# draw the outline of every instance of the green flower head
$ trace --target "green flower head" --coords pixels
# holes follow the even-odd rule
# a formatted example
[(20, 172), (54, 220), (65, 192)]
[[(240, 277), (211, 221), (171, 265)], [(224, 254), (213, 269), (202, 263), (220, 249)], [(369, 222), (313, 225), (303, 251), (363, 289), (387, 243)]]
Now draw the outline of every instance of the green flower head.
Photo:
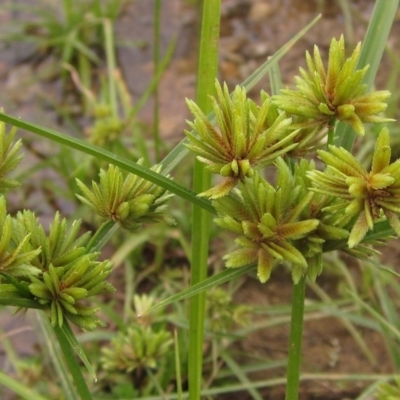
[[(166, 208), (166, 202), (173, 196), (162, 188), (131, 173), (124, 179), (122, 172), (117, 167), (110, 165), (107, 171), (102, 169), (100, 172), (100, 183), (92, 182), (92, 191), (83, 183), (79, 180), (76, 181), (84, 196), (76, 195), (80, 200), (91, 208), (99, 215), (104, 218), (118, 222), (124, 228), (130, 230), (135, 230), (144, 222), (153, 222), (166, 221), (173, 224), (172, 218), (165, 212)], [(161, 166), (156, 166), (151, 169), (160, 172)]]
[(216, 98), (211, 98), (218, 128), (214, 127), (207, 117), (193, 101), (187, 100), (188, 106), (195, 118), (194, 122), (188, 122), (193, 132), (185, 131), (190, 143), (186, 146), (196, 154), (198, 159), (206, 164), (209, 171), (224, 177), (223, 181), (215, 187), (199, 195), (215, 199), (227, 195), (237, 183), (253, 175), (254, 170), (273, 163), (277, 157), (286, 153), (298, 145), (291, 141), (298, 131), (289, 131), (291, 119), (280, 113), (272, 103), (271, 98), (265, 93), (261, 94), (262, 105), (258, 106), (251, 100), (247, 98), (245, 89), (237, 85), (231, 97), (225, 83), (222, 89), (220, 84), (216, 81)]
[(264, 180), (257, 174), (240, 186), (240, 190), (235, 191), (231, 195), (214, 201), (214, 205), (219, 215), (214, 221), (221, 227), (239, 235), (234, 242), (240, 247), (224, 257), (227, 267), (240, 267), (255, 262), (257, 266), (258, 277), (262, 283), (267, 281), (274, 265), (287, 260), (292, 264), (292, 278), (296, 283), (307, 269), (308, 263), (303, 254), (305, 249), (299, 250), (297, 244), (317, 229), (319, 221), (313, 218), (302, 218), (302, 213), (309, 205), (313, 197), (313, 193), (304, 194), (301, 186), (296, 184), (296, 180), (281, 157), (276, 162), (278, 169), (278, 175), (276, 189)]
[(387, 105), (385, 101), (390, 95), (390, 91), (378, 91), (366, 94), (366, 85), (361, 82), (369, 66), (357, 70), (357, 65), (360, 55), (361, 43), (358, 44), (350, 58), (345, 58), (345, 44), (343, 36), (338, 41), (333, 38), (330, 45), (328, 66), (327, 71), (324, 67), (318, 47), (314, 46), (314, 58), (307, 51), (306, 56), (308, 71), (300, 68), (301, 77), (295, 77), (297, 90), (283, 89), (280, 95), (274, 96), (274, 103), (281, 109), (291, 114), (305, 117), (306, 121), (299, 124), (301, 126), (329, 125), (336, 119), (350, 125), (358, 134), (362, 135), (366, 132), (362, 123), (392, 121), (377, 115), (386, 109)]
[(0, 196), (0, 273), (11, 275), (17, 277), (26, 277), (32, 275), (38, 275), (41, 271), (40, 269), (30, 264), (33, 258), (34, 260), (41, 252), (40, 246), (33, 246), (30, 240), (31, 234), (20, 228), (14, 219), (7, 213), (6, 206), (6, 201), (4, 196)]
[(22, 154), (19, 154), (19, 150), (22, 144), (21, 140), (19, 140), (15, 143), (13, 143), (14, 138), (16, 130), (14, 127), (6, 136), (5, 127), (5, 123), (0, 121), (0, 193), (19, 186), (19, 182), (13, 179), (8, 178), (7, 176), (20, 162), (22, 158)]
[(156, 368), (161, 361), (163, 357), (167, 354), (171, 347), (172, 342), (171, 335), (168, 331), (162, 329), (157, 332), (150, 327), (138, 326), (129, 326), (126, 332), (120, 332), (112, 341), (110, 347), (107, 347), (102, 350), (102, 356), (101, 360), (104, 368), (108, 370), (129, 373), (137, 369), (150, 368)]
[(322, 150), (318, 151), (319, 158), (327, 165), (326, 171), (309, 171), (308, 175), (314, 186), (313, 191), (336, 198), (339, 206), (335, 209), (339, 220), (350, 223), (355, 218), (355, 222), (352, 227), (348, 241), (348, 245), (351, 249), (360, 243), (368, 231), (373, 229), (375, 221), (386, 217), (396, 234), (400, 237), (400, 223), (398, 215), (400, 211), (400, 160), (390, 164), (391, 153), (389, 132), (385, 127), (380, 133), (376, 143), (370, 173), (365, 169), (355, 157), (343, 148), (329, 147), (330, 152)]
[[(23, 238), (29, 232), (28, 238), (30, 246), (40, 250), (23, 254), (14, 258), (22, 264), (23, 260), (28, 259), (31, 270), (33, 267), (37, 272), (20, 282), (27, 292), (28, 298), (36, 301), (40, 307), (49, 310), (52, 325), (61, 327), (66, 319), (86, 330), (92, 330), (103, 322), (95, 315), (99, 308), (88, 305), (89, 298), (100, 293), (114, 292), (113, 286), (106, 281), (112, 270), (112, 264), (108, 261), (96, 261), (100, 253), (95, 252), (87, 253), (86, 246), (90, 237), (90, 233), (78, 236), (81, 224), (80, 220), (75, 221), (70, 225), (57, 213), (50, 226), (48, 235), (33, 212), (25, 211), (18, 213), (14, 223), (14, 232), (18, 237)], [(25, 239), (21, 240), (21, 245), (25, 244)]]

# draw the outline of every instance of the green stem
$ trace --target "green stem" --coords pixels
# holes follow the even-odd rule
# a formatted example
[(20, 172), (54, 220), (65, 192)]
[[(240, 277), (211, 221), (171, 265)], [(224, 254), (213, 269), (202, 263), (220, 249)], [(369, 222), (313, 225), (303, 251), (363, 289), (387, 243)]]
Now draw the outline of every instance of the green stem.
[[(204, 113), (208, 113), (211, 109), (211, 103), (208, 96), (214, 92), (214, 83), (217, 76), (220, 9), (220, 0), (204, 1), (200, 46), (197, 91), (197, 103)], [(189, 340), (188, 378), (189, 382), (189, 400), (199, 400), (201, 396), (202, 368), (205, 312), (205, 291), (193, 297), (190, 301)], [(196, 205), (193, 208), (192, 239), (191, 285), (198, 284), (207, 278), (207, 264), (209, 244), (210, 214)], [(194, 170), (194, 191), (198, 193), (209, 189), (211, 181), (210, 174), (205, 169), (204, 165), (196, 160)]]
[(115, 118), (118, 118), (118, 114), (117, 95), (115, 79), (116, 64), (115, 57), (115, 45), (113, 35), (113, 29), (112, 22), (108, 19), (104, 19), (104, 27), (105, 45), (107, 64), (107, 68), (109, 96), (109, 101), (112, 112), (112, 116)]
[(71, 373), (79, 394), (82, 400), (91, 400), (92, 398), (89, 390), (87, 386), (80, 367), (75, 356), (74, 350), (71, 346), (62, 328), (55, 326), (54, 330), (67, 364)]
[(336, 118), (334, 117), (329, 121), (328, 128), (328, 139), (327, 143), (328, 147), (328, 151), (330, 145), (334, 145), (334, 140), (335, 128)]
[[(159, 69), (159, 59), (160, 37), (160, 24), (161, 4), (161, 0), (155, 0), (154, 11), (154, 41), (153, 56), (154, 72), (156, 76)], [(154, 142), (155, 158), (156, 162), (159, 162), (160, 158), (160, 148), (159, 125), (159, 103), (158, 84), (154, 90), (153, 97), (154, 95), (153, 121), (154, 125), (153, 130), (153, 138)]]
[(120, 225), (114, 221), (110, 220), (103, 223), (96, 232), (91, 239), (86, 247), (86, 252), (88, 253), (98, 251), (100, 251), (115, 233), (119, 228)]
[(301, 350), (302, 346), (303, 319), (304, 315), (304, 305), (306, 281), (306, 276), (303, 276), (298, 283), (293, 286), (291, 321), (289, 347), (289, 351), (287, 371), (286, 396), (285, 400), (298, 400), (299, 385), (300, 379)]

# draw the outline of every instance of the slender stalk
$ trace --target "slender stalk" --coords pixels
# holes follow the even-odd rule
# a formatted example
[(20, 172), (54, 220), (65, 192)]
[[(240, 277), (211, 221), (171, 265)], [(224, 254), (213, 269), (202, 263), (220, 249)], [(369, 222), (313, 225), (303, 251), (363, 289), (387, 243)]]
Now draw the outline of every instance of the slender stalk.
[(65, 359), (60, 351), (55, 338), (54, 332), (46, 313), (40, 312), (36, 312), (37, 320), (42, 333), (41, 341), (47, 348), (50, 359), (59, 379), (60, 385), (62, 389), (64, 397), (69, 400), (79, 400), (80, 397), (69, 372), (69, 367), (67, 364)]
[(329, 145), (334, 145), (334, 141), (335, 129), (336, 118), (332, 118), (329, 122), (328, 127), (328, 134), (327, 149), (329, 152)]
[[(160, 37), (160, 24), (161, 4), (161, 0), (155, 0), (154, 11), (154, 39), (153, 56), (154, 72), (155, 76), (158, 72), (159, 66), (159, 59)], [(154, 100), (153, 117), (153, 135), (155, 155), (156, 162), (159, 162), (160, 158), (160, 148), (159, 125), (159, 102), (158, 85), (154, 88), (153, 96)]]
[(87, 386), (80, 367), (75, 356), (74, 350), (71, 346), (64, 332), (60, 327), (56, 326), (54, 329), (57, 339), (65, 358), (66, 362), (71, 373), (77, 389), (80, 396), (82, 400), (91, 400), (92, 398), (89, 390)]
[(174, 333), (174, 337), (175, 347), (174, 345), (175, 351), (175, 358), (176, 378), (176, 383), (177, 389), (178, 399), (181, 400), (183, 399), (182, 380), (181, 366), (180, 353), (179, 342), (178, 333), (175, 329)]
[(118, 118), (117, 93), (115, 79), (116, 64), (115, 57), (115, 45), (113, 35), (113, 28), (112, 23), (109, 19), (105, 19), (104, 22), (105, 49), (106, 51), (107, 67), (109, 95), (109, 100), (112, 112), (113, 117)]
[[(208, 96), (214, 92), (214, 82), (217, 76), (219, 31), (220, 9), (220, 0), (204, 1), (200, 46), (197, 91), (197, 104), (207, 114), (211, 109), (211, 104)], [(205, 306), (205, 292), (195, 295), (190, 301), (189, 332), (189, 358), (188, 363), (189, 399), (194, 400), (200, 399), (202, 376), (203, 344), (204, 334)], [(209, 244), (210, 214), (199, 207), (193, 206), (192, 235), (192, 253), (191, 276), (191, 286), (201, 282), (207, 278), (207, 263)], [(210, 174), (205, 170), (204, 165), (196, 160), (194, 170), (194, 182), (193, 189), (197, 193), (207, 190), (210, 186), (211, 181)]]
[(86, 251), (87, 253), (96, 251), (100, 251), (115, 233), (119, 228), (119, 224), (113, 221), (105, 221), (99, 228), (93, 236), (86, 247)]
[(303, 276), (297, 284), (293, 286), (291, 320), (289, 346), (289, 351), (287, 371), (286, 394), (285, 400), (298, 400), (298, 396), (300, 377), (301, 351), (302, 345), (303, 320), (304, 316), (304, 305), (306, 281), (306, 276)]

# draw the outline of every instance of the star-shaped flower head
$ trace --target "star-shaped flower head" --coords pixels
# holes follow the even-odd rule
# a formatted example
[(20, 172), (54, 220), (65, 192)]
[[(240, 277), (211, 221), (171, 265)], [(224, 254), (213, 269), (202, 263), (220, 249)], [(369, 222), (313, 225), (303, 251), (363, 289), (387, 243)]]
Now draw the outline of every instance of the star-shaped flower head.
[[(334, 246), (348, 238), (349, 232), (337, 223), (337, 221), (329, 210), (336, 205), (336, 199), (323, 194), (315, 192), (310, 201), (304, 208), (299, 216), (299, 220), (311, 219), (315, 219), (319, 221), (317, 228), (312, 232), (296, 242), (297, 249), (301, 249), (303, 255), (307, 261), (307, 275), (311, 280), (315, 281), (317, 276), (321, 274), (323, 267), (323, 253), (325, 248)], [(303, 158), (294, 167), (294, 177), (296, 186), (301, 187), (300, 197), (305, 197), (310, 194), (311, 181), (307, 175), (309, 171), (315, 171), (315, 164), (313, 160), (309, 161)]]
[(8, 190), (19, 186), (20, 184), (16, 180), (8, 178), (7, 176), (11, 171), (15, 169), (20, 162), (22, 158), (22, 154), (19, 154), (19, 150), (22, 144), (21, 140), (19, 140), (15, 143), (13, 142), (16, 131), (16, 128), (12, 128), (12, 130), (6, 135), (5, 128), (5, 123), (0, 121), (0, 194)]
[[(76, 181), (84, 196), (76, 195), (80, 200), (91, 208), (99, 215), (104, 218), (118, 222), (124, 228), (130, 230), (135, 230), (144, 222), (154, 222), (165, 221), (172, 224), (173, 220), (166, 212), (166, 202), (173, 196), (162, 188), (133, 174), (128, 174), (125, 180), (119, 168), (112, 165), (110, 165), (107, 171), (102, 168), (100, 172), (100, 183), (92, 182), (92, 191), (83, 183), (79, 180)], [(160, 172), (162, 166), (155, 166), (150, 168), (156, 172)], [(139, 165), (143, 160), (138, 160)]]
[(280, 95), (274, 96), (274, 103), (281, 109), (291, 114), (306, 117), (308, 121), (299, 124), (303, 126), (328, 125), (337, 119), (350, 125), (358, 134), (362, 135), (366, 132), (362, 123), (375, 122), (392, 121), (377, 115), (388, 107), (385, 101), (390, 95), (390, 91), (377, 91), (366, 94), (366, 85), (361, 82), (368, 68), (356, 69), (360, 54), (361, 42), (357, 45), (350, 58), (345, 59), (345, 44), (343, 36), (338, 40), (332, 39), (329, 52), (328, 68), (325, 70), (318, 47), (314, 46), (314, 58), (307, 51), (306, 56), (308, 71), (300, 68), (301, 77), (295, 77), (297, 90), (283, 89)]
[(80, 220), (74, 221), (70, 226), (57, 212), (47, 234), (35, 215), (30, 211), (25, 210), (18, 214), (14, 226), (16, 231), (30, 232), (29, 241), (34, 248), (39, 248), (41, 251), (28, 261), (31, 265), (38, 269), (40, 273), (30, 276), (26, 286), (29, 296), (38, 302), (41, 307), (48, 308), (52, 325), (62, 327), (66, 319), (86, 330), (91, 330), (104, 323), (95, 315), (99, 308), (95, 306), (91, 306), (89, 302), (91, 297), (101, 293), (109, 293), (114, 291), (113, 286), (106, 281), (112, 270), (112, 265), (110, 261), (97, 261), (99, 252), (87, 252), (87, 245), (90, 238), (89, 233), (79, 236), (79, 232), (81, 224)]
[(313, 196), (313, 192), (308, 192), (305, 197), (301, 187), (297, 185), (293, 176), (282, 158), (278, 158), (276, 162), (278, 169), (278, 176), (275, 188), (260, 177), (257, 173), (240, 186), (240, 190), (236, 190), (229, 195), (213, 202), (219, 216), (214, 221), (221, 227), (239, 235), (235, 241), (240, 248), (228, 254), (224, 257), (227, 267), (239, 267), (256, 262), (258, 276), (261, 282), (267, 282), (273, 266), (280, 262), (287, 261), (292, 264), (292, 278), (296, 283), (307, 269), (307, 261), (303, 254), (305, 249), (299, 250), (296, 246), (296, 242), (303, 239), (317, 228), (319, 224), (318, 219), (301, 219), (302, 212), (309, 204)]
[(211, 98), (218, 128), (214, 127), (197, 105), (193, 101), (187, 100), (188, 106), (195, 118), (194, 122), (188, 122), (193, 132), (185, 131), (190, 143), (186, 146), (196, 154), (199, 160), (207, 164), (207, 168), (210, 172), (222, 175), (225, 179), (214, 188), (200, 194), (215, 199), (227, 195), (237, 183), (252, 175), (255, 170), (273, 163), (275, 159), (297, 146), (292, 140), (299, 131), (289, 131), (288, 127), (291, 123), (291, 119), (280, 113), (272, 103), (271, 98), (265, 93), (261, 94), (262, 105), (258, 106), (251, 100), (247, 98), (245, 89), (237, 85), (231, 97), (225, 83), (222, 89), (220, 84), (216, 81), (216, 98)]
[(7, 212), (5, 196), (0, 196), (0, 274), (6, 274), (18, 277), (27, 277), (31, 275), (37, 275), (40, 273), (40, 269), (30, 264), (31, 260), (38, 256), (41, 251), (40, 246), (33, 246), (29, 239), (30, 239), (31, 234), (19, 228), (15, 221)]
[(371, 171), (367, 171), (354, 156), (344, 149), (329, 145), (329, 152), (321, 150), (318, 151), (319, 158), (327, 165), (326, 171), (309, 171), (308, 175), (314, 186), (313, 190), (338, 199), (341, 210), (337, 209), (337, 219), (349, 222), (356, 219), (352, 227), (348, 241), (348, 245), (351, 249), (360, 243), (368, 231), (373, 229), (375, 222), (385, 216), (396, 233), (400, 237), (400, 223), (398, 215), (400, 211), (400, 160), (390, 163), (391, 153), (389, 131), (385, 128), (380, 133), (376, 142), (373, 157)]

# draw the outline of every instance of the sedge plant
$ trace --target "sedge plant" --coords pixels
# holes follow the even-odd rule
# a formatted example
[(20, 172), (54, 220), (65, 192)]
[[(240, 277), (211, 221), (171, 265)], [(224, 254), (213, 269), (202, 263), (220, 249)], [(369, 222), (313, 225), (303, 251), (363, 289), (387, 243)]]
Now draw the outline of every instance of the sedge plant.
[[(364, 123), (390, 122), (379, 114), (385, 110), (388, 91), (371, 91), (363, 81), (369, 72), (366, 66), (359, 63), (364, 53), (359, 45), (347, 59), (344, 37), (331, 40), (328, 65), (324, 65), (317, 47), (313, 56), (306, 54), (308, 71), (302, 70), (295, 90), (285, 89), (273, 96), (261, 92), (259, 103), (247, 98), (246, 89), (260, 77), (258, 71), (245, 88), (237, 87), (230, 96), (226, 85), (215, 82), (215, 96), (207, 97), (213, 91), (207, 82), (197, 102), (187, 101), (193, 117), (186, 139), (157, 166), (150, 169), (88, 143), (0, 113), (1, 120), (97, 157), (112, 164), (91, 187), (79, 182), (81, 201), (106, 220), (94, 235), (80, 233), (80, 221), (69, 223), (57, 214), (47, 232), (30, 210), (12, 216), (7, 212), (5, 196), (1, 198), (0, 208), (2, 229), (0, 244), (0, 304), (39, 309), (45, 312), (58, 339), (82, 399), (91, 399), (90, 392), (79, 368), (71, 355), (79, 346), (68, 323), (90, 331), (103, 323), (97, 316), (98, 308), (91, 304), (92, 296), (113, 291), (112, 285), (106, 281), (113, 267), (108, 260), (99, 261), (99, 250), (118, 228), (136, 230), (145, 222), (172, 221), (164, 207), (172, 192), (192, 202), (195, 206), (193, 217), (193, 255), (192, 287), (153, 307), (158, 307), (185, 297), (192, 297), (189, 340), (194, 349), (189, 360), (189, 397), (194, 400), (201, 397), (201, 365), (205, 307), (204, 290), (255, 270), (261, 284), (266, 284), (275, 268), (284, 265), (289, 266), (294, 284), (286, 395), (287, 400), (297, 400), (300, 380), (301, 343), (306, 276), (314, 281), (323, 271), (322, 254), (337, 248), (364, 258), (370, 254), (370, 246), (400, 232), (398, 217), (400, 210), (398, 199), (400, 180), (400, 163), (391, 160), (390, 137), (386, 127), (381, 130), (376, 141), (371, 169), (364, 168), (351, 153), (351, 140), (342, 140), (343, 124), (348, 126), (361, 136), (365, 134)], [(138, 366), (152, 368), (153, 359), (138, 357), (150, 337), (157, 345), (153, 353), (161, 356), (172, 339), (167, 331), (152, 332), (148, 327), (132, 328), (114, 338), (112, 349), (103, 353), (107, 369), (122, 365), (122, 370), (129, 371)], [(209, 213), (214, 214), (216, 225), (235, 234), (235, 248), (229, 249), (224, 257), (228, 269), (206, 279)], [(0, 190), (6, 191), (17, 184), (6, 175), (19, 163), (18, 149), (1, 124)], [(197, 156), (194, 192), (171, 180), (167, 175), (189, 150)], [(215, 30), (219, 14), (213, 6), (204, 3), (204, 16)], [(318, 170), (314, 161), (307, 161), (304, 157), (315, 152), (326, 167)], [(267, 166), (276, 168), (276, 180), (266, 180), (262, 170)], [(377, 2), (376, 21), (388, 7), (387, 3)], [(220, 175), (221, 181), (211, 188), (209, 173)], [(207, 100), (212, 106), (214, 120), (208, 116)], [(128, 346), (132, 353), (123, 353)], [(124, 175), (120, 168), (132, 174)], [(203, 55), (208, 62), (212, 56)]]

